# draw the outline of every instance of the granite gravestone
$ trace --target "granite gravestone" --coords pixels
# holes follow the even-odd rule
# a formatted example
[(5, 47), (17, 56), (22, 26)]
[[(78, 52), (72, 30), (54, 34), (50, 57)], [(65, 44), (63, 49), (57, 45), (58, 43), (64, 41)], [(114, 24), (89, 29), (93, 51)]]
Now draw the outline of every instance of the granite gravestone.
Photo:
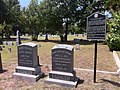
[(27, 42), (29, 43), (25, 43), (18, 46), (18, 67), (17, 65), (15, 73), (13, 73), (13, 77), (17, 77), (18, 79), (18, 77), (29, 80), (30, 81), (37, 81), (43, 74), (41, 71), (40, 67), (38, 63), (37, 47), (37, 46), (38, 45), (33, 43)]
[(7, 42), (8, 45), (13, 45), (15, 44), (11, 41)]
[(0, 54), (0, 72), (2, 72), (2, 64), (1, 53)]
[(78, 79), (75, 74), (75, 71), (73, 69), (74, 61), (73, 63), (74, 55), (74, 48), (72, 46), (68, 45), (64, 45), (60, 44), (61, 45), (57, 45), (52, 48), (52, 70), (49, 74), (49, 76), (46, 80), (45, 82), (50, 83), (48, 82), (53, 83), (61, 84), (67, 86), (65, 85), (70, 86), (74, 86), (74, 88), (77, 84)]

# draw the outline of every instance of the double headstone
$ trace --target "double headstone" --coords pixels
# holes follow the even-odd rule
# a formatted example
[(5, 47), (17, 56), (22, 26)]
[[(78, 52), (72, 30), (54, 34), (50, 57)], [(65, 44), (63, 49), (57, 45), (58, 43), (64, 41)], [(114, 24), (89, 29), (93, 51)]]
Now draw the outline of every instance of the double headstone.
[(15, 73), (13, 73), (13, 77), (15, 78), (19, 78), (24, 79), (35, 82), (36, 81), (40, 78), (43, 74), (41, 71), (40, 67), (38, 63), (37, 47), (37, 46), (38, 45), (30, 42), (26, 43), (25, 43), (18, 46), (18, 65), (15, 70)]
[(64, 45), (60, 44), (61, 45), (57, 45), (52, 48), (52, 70), (49, 74), (49, 76), (46, 80), (45, 82), (50, 83), (48, 82), (53, 83), (61, 84), (67, 86), (65, 85), (70, 86), (76, 87), (75, 86), (77, 85), (78, 77), (77, 79), (76, 74), (74, 70), (73, 71), (74, 59), (74, 48), (72, 46), (68, 45)]
[(2, 64), (1, 53), (0, 54), (0, 72), (2, 72)]

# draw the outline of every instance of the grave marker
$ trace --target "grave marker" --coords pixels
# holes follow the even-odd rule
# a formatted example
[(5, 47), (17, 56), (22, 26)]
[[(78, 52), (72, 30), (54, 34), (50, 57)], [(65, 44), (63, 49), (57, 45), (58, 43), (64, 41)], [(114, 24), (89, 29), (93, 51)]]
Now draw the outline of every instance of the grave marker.
[(17, 34), (16, 39), (16, 44), (17, 46), (21, 44), (20, 35), (19, 34), (19, 30), (17, 30), (16, 36)]
[(94, 58), (94, 83), (96, 83), (96, 74), (97, 60), (97, 41), (105, 41), (106, 39), (106, 16), (97, 12), (95, 13), (94, 13), (91, 15), (87, 17), (87, 39), (91, 41), (91, 40), (94, 41), (95, 41), (95, 45)]
[(62, 45), (57, 45), (52, 48), (52, 70), (49, 74), (49, 77), (47, 78), (45, 82), (51, 83), (55, 83), (64, 85), (76, 87), (78, 79), (75, 75), (75, 71), (73, 69), (74, 61), (73, 63), (74, 59), (73, 61), (74, 57), (74, 48), (72, 46), (68, 45), (64, 45), (60, 44)]
[(26, 79), (30, 81), (35, 81), (39, 80), (39, 79), (43, 74), (41, 71), (41, 69), (38, 62), (37, 48), (37, 44), (32, 43), (28, 42), (29, 43), (25, 43), (18, 46), (18, 67), (17, 65), (15, 73), (13, 73), (13, 77), (18, 78)]

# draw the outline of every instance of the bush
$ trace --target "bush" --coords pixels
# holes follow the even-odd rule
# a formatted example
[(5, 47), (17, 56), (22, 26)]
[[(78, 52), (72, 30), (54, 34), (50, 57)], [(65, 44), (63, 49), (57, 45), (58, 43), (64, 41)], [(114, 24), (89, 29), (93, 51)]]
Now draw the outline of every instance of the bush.
[(111, 51), (116, 50), (116, 51), (120, 50), (120, 36), (108, 36), (107, 39), (107, 43), (110, 50)]
[(111, 51), (116, 50), (120, 50), (120, 12), (113, 12), (112, 15), (113, 16), (108, 22), (108, 29), (107, 42), (108, 46)]

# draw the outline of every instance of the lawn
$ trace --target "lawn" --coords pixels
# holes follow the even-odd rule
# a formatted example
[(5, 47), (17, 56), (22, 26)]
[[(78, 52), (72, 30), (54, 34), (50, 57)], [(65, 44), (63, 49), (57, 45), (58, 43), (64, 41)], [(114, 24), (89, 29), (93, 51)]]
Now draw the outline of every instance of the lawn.
[[(6, 45), (2, 52), (2, 58), (3, 66), (4, 70), (6, 70), (5, 72), (0, 74), (0, 88), (6, 89), (10, 89), (14, 90), (20, 88), (18, 89), (27, 90), (66, 90), (72, 89), (67, 87), (67, 88), (58, 85), (52, 84), (45, 84), (44, 81), (46, 77), (41, 79), (37, 82), (33, 83), (28, 82), (19, 80), (16, 80), (12, 78), (12, 73), (14, 72), (15, 68), (17, 65), (17, 48), (14, 44), (14, 46), (10, 46)], [(117, 90), (120, 88), (120, 79), (118, 76), (109, 74), (97, 73), (97, 83), (93, 83), (93, 72), (82, 71), (80, 70), (76, 70), (76, 74), (82, 81), (83, 79), (83, 83), (78, 85), (78, 86), (76, 89), (77, 90)], [(87, 69), (93, 70), (94, 66), (94, 43), (82, 42), (80, 44), (80, 50), (75, 50), (74, 48), (74, 68), (78, 68)], [(33, 42), (41, 45), (40, 46), (38, 49), (39, 61), (42, 66), (42, 70), (47, 76), (50, 70), (45, 66), (51, 67), (51, 49), (54, 45), (61, 44), (60, 40), (59, 42), (59, 37), (52, 37), (48, 38), (51, 40), (47, 41), (44, 41), (44, 37), (39, 37), (39, 39), (37, 42)], [(117, 68), (111, 52), (109, 50), (108, 46), (103, 43), (98, 43), (98, 53), (97, 66), (97, 70), (99, 70), (111, 72), (116, 72)], [(74, 38), (85, 39), (86, 39), (86, 37), (68, 36), (68, 38), (69, 42), (63, 44), (68, 44), (73, 46), (75, 49), (75, 43), (73, 42)], [(22, 37), (22, 42), (29, 42), (32, 40), (28, 40), (31, 38), (23, 39), (27, 37)], [(12, 51), (10, 54), (7, 50), (8, 48), (8, 47), (11, 47)], [(15, 44), (15, 40), (13, 40), (14, 42)], [(75, 88), (71, 88), (74, 90)], [(16, 37), (11, 37), (14, 38)]]

